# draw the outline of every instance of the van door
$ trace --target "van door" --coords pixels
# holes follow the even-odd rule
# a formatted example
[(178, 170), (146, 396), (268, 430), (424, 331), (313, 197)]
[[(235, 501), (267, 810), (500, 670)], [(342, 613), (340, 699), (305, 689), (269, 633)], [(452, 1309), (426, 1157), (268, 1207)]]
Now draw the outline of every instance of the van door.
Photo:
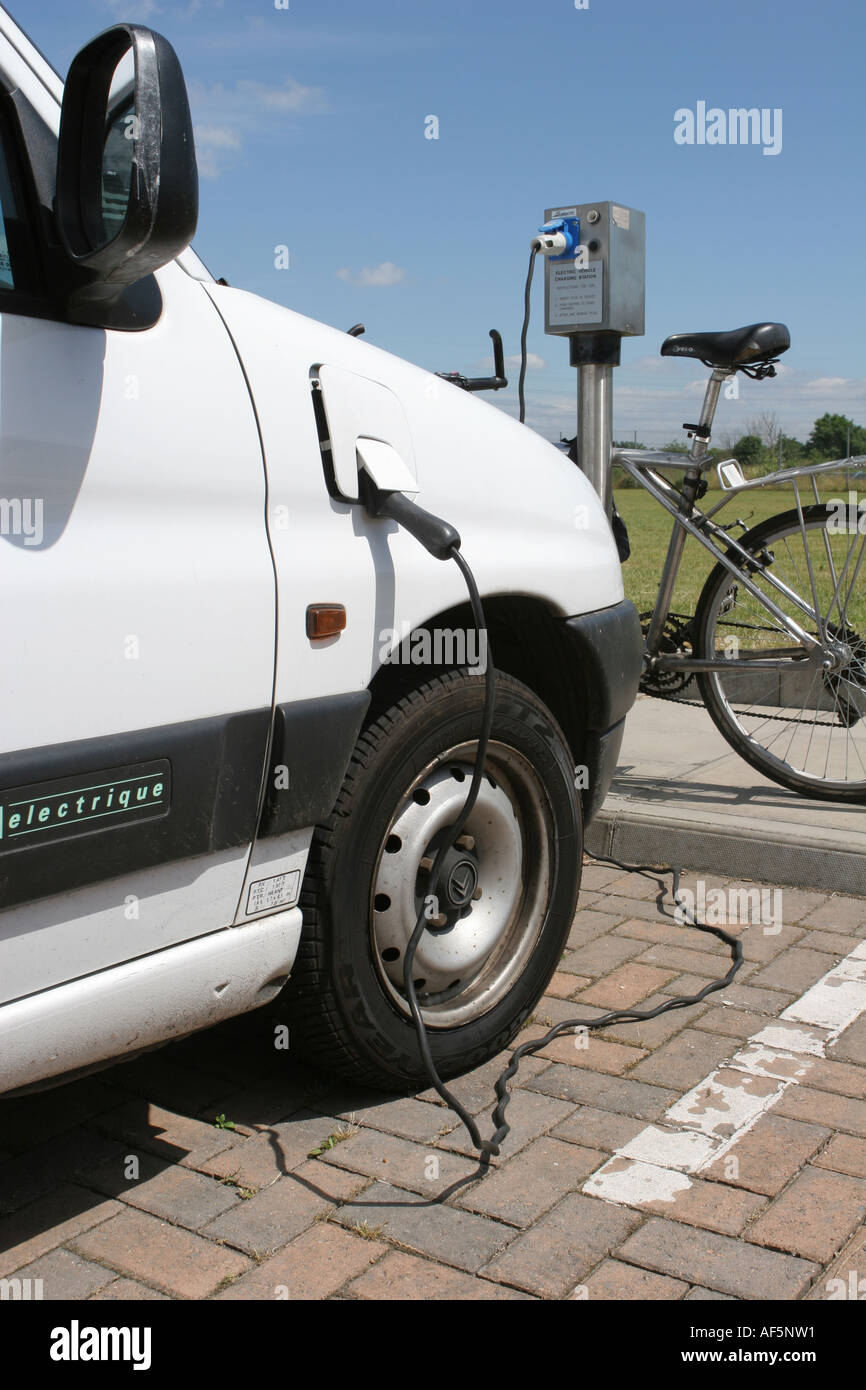
[(264, 468), (254, 410), (232, 343), (202, 286), (173, 263), (157, 274), (162, 313), (146, 332), (108, 331), (66, 323), (33, 252), (42, 230), (20, 125), (4, 98), (0, 111), (0, 647), (0, 1004), (233, 923), (259, 809), (271, 718), (275, 652), (275, 580), (266, 534)]

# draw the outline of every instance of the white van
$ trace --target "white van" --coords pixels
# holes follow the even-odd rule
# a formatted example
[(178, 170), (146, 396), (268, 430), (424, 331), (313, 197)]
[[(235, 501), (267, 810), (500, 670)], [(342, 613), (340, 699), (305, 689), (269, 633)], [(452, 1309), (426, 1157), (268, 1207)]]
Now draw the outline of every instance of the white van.
[(456, 528), (481, 592), (499, 685), (482, 794), (449, 862), (447, 901), (437, 904), (415, 958), (415, 986), (442, 1075), (478, 1065), (510, 1041), (542, 992), (563, 950), (580, 882), (583, 825), (604, 800), (640, 675), (640, 634), (605, 514), (585, 478), (553, 445), (457, 386), (346, 334), (214, 280), (189, 247), (197, 217), (197, 178), (187, 94), (174, 49), (151, 29), (119, 24), (81, 50), (64, 84), (7, 13), (0, 9), (0, 630), (0, 1090), (11, 1092), (75, 1074), (271, 1002), (283, 991), (292, 1047), (373, 1083), (406, 1089), (424, 1077), (403, 985), (401, 957), (417, 918), (432, 846), (461, 806), (480, 730), (484, 657), (458, 565), (439, 561), (405, 528), (365, 507), (360, 472), (391, 494), (409, 496)]

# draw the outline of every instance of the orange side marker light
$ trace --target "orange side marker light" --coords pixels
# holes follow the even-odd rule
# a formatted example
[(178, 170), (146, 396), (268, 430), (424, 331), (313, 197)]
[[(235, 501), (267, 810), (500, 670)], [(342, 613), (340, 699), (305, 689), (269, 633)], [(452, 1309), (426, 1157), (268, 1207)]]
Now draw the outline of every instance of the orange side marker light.
[(310, 604), (306, 611), (306, 632), (309, 639), (313, 641), (326, 639), (337, 635), (347, 627), (347, 618), (345, 606), (341, 604), (329, 603)]

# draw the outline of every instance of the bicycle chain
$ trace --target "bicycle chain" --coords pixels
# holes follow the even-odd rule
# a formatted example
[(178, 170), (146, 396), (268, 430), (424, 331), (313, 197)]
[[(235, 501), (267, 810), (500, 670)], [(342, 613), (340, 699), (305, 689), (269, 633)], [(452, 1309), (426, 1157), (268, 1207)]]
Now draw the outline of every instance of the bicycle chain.
[[(704, 700), (688, 700), (677, 693), (665, 693), (658, 690), (642, 688), (640, 692), (656, 699), (697, 708), (705, 708)], [(775, 627), (752, 623), (729, 621), (726, 626), (766, 632), (777, 632)], [(766, 714), (761, 717), (767, 721), (791, 723), (791, 717)], [(837, 721), (832, 720), (816, 720), (814, 726), (838, 727)], [(750, 714), (752, 710), (739, 710), (733, 709), (733, 713), (746, 715)], [(685, 684), (684, 689), (695, 679), (695, 675), (691, 674)], [(683, 615), (668, 615), (677, 619), (677, 626), (681, 626), (680, 620)]]
[[(700, 700), (689, 700), (673, 694), (663, 694), (653, 691), (644, 691), (640, 693), (646, 694), (653, 698), (699, 708), (705, 708), (704, 702)], [(764, 713), (761, 717), (763, 721), (784, 722), (791, 723), (791, 716), (776, 716)], [(831, 720), (818, 720), (813, 722), (815, 727), (824, 726), (839, 728), (838, 722)], [(754, 714), (751, 709), (741, 711), (734, 709), (732, 713), (747, 715)]]

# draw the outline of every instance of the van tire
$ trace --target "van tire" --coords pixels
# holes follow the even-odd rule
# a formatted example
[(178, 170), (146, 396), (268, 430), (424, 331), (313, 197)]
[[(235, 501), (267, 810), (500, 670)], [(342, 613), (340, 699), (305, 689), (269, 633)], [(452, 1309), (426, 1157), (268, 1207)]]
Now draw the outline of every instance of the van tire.
[[(483, 716), (484, 680), (462, 669), (430, 680), (398, 701), (360, 734), (332, 815), (314, 834), (301, 896), (304, 923), (297, 957), (285, 995), (293, 1046), (312, 1064), (388, 1090), (410, 1091), (428, 1083), (396, 967), (383, 964), (398, 948), (382, 949), (378, 926), (396, 907), (376, 915), (387, 896), (373, 892), (383, 871), (396, 873), (410, 904), (397, 926), (414, 914), (421, 878), (386, 861), (395, 840), (407, 856), (411, 851), (390, 828), (420, 818), (415, 855), (427, 832), (418, 803), (462, 805)], [(561, 958), (576, 907), (582, 862), (583, 828), (572, 758), (564, 736), (551, 713), (530, 688), (508, 675), (497, 674), (496, 701), (485, 783), (476, 808), (481, 839), (476, 845), (478, 921), (488, 924), (496, 945), (467, 964), (466, 984), (428, 995), (432, 1017), (425, 1011), (433, 1057), (443, 1078), (470, 1071), (507, 1047), (531, 1013)], [(477, 951), (478, 929), (460, 928), (461, 919), (476, 910), (471, 902), (444, 921), (445, 932), (426, 931), (421, 944), (451, 952), (456, 942)], [(449, 776), (463, 783), (458, 804)], [(486, 866), (481, 844), (491, 842)], [(433, 801), (420, 782), (433, 786)]]

